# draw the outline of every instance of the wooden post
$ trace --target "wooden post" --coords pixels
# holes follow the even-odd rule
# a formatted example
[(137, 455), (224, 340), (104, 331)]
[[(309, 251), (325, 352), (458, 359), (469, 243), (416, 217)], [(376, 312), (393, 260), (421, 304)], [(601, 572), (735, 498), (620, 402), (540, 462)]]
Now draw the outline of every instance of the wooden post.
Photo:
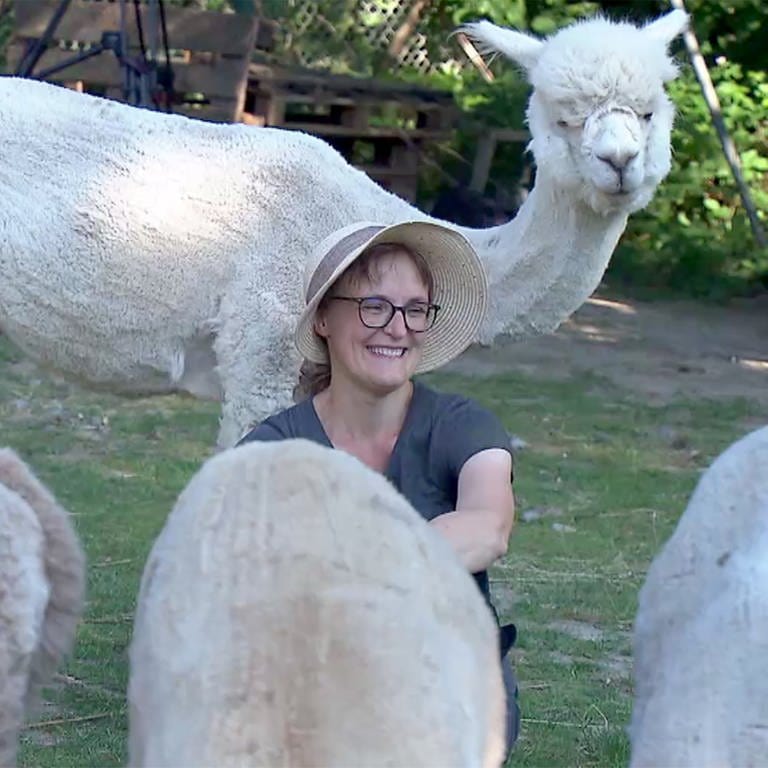
[[(725, 125), (718, 96), (713, 84), (694, 32), (689, 28), (684, 34), (684, 41), (704, 97), (710, 112), (713, 124), (718, 134), (725, 156), (735, 180), (756, 241), (760, 247), (765, 248), (768, 244), (768, 240), (763, 229), (748, 187), (742, 175), (739, 155)], [(683, 0), (670, 0), (671, 7), (686, 11)]]
[(430, 4), (431, 0), (413, 0), (404, 21), (395, 32), (388, 47), (388, 53), (395, 61), (399, 61), (399, 58), (413, 34), (417, 31), (418, 25), (424, 12)]
[(496, 134), (492, 131), (488, 131), (479, 140), (474, 161), (469, 189), (482, 194), (487, 183), (497, 142)]
[(486, 82), (493, 82), (494, 76), (491, 70), (485, 63), (477, 49), (465, 33), (461, 33), (456, 34), (457, 40), (470, 61), (480, 72)]

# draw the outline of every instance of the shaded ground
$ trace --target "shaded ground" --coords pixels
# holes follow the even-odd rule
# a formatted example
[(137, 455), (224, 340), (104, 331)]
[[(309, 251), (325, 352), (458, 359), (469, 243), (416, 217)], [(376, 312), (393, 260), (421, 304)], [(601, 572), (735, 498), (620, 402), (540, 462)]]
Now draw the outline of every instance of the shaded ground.
[(768, 295), (760, 298), (733, 302), (726, 307), (707, 305), (686, 301), (652, 303), (596, 297), (590, 300), (554, 334), (529, 341), (514, 343), (502, 341), (490, 349), (473, 347), (450, 367), (455, 372), (485, 375), (506, 371), (526, 373), (538, 378), (566, 379), (588, 371), (605, 377), (624, 390), (644, 397), (651, 403), (665, 403), (679, 396), (718, 399), (747, 398), (768, 406)]

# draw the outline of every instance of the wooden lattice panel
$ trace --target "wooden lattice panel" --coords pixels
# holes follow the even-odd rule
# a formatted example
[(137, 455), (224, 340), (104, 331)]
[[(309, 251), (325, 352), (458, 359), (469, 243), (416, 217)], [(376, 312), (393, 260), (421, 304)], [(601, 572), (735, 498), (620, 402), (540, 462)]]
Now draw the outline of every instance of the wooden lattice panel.
[[(354, 34), (364, 37), (373, 47), (386, 50), (396, 32), (404, 22), (414, 0), (359, 0), (355, 14), (357, 21)], [(399, 56), (398, 65), (417, 69), (422, 72), (428, 72), (447, 63), (462, 67), (464, 62), (455, 60), (436, 62), (431, 61), (428, 53), (426, 37), (417, 30), (406, 42)], [(316, 36), (319, 30), (328, 29), (331, 36), (332, 25), (328, 24), (323, 12), (323, 4), (312, 0), (303, 0), (293, 18), (296, 37), (300, 40), (303, 35), (311, 33)], [(314, 62), (303, 62), (309, 65)]]

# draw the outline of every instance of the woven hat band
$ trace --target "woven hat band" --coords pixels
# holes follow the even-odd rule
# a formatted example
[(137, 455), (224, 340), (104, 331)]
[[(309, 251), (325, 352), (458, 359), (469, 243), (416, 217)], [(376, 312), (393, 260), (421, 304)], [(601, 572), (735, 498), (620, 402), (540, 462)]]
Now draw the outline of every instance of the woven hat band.
[(337, 242), (326, 254), (316, 268), (309, 283), (305, 299), (308, 304), (317, 293), (329, 280), (345, 259), (347, 255), (368, 241), (385, 227), (381, 226), (369, 226), (352, 232)]

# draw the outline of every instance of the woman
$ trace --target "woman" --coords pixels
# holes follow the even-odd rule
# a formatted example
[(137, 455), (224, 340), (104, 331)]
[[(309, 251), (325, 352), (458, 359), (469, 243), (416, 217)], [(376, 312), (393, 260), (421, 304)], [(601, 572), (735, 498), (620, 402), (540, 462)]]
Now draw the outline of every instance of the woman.
[[(487, 283), (484, 270), (472, 247), (459, 233), (431, 222), (410, 222), (389, 226), (361, 223), (345, 227), (325, 239), (310, 260), (305, 288), (306, 306), (296, 329), (296, 343), (305, 360), (294, 406), (265, 420), (239, 441), (304, 438), (348, 452), (387, 477), (429, 523), (450, 542), (491, 606), (487, 567), (506, 552), (513, 521), (512, 462), (508, 435), (495, 416), (466, 397), (439, 393), (412, 379), (414, 375), (436, 368), (460, 354), (473, 340), (487, 308)], [(517, 737), (519, 721), (516, 682), (507, 658), (502, 659), (508, 698), (507, 744), (510, 749)], [(501, 629), (502, 657), (514, 642), (513, 625)]]

